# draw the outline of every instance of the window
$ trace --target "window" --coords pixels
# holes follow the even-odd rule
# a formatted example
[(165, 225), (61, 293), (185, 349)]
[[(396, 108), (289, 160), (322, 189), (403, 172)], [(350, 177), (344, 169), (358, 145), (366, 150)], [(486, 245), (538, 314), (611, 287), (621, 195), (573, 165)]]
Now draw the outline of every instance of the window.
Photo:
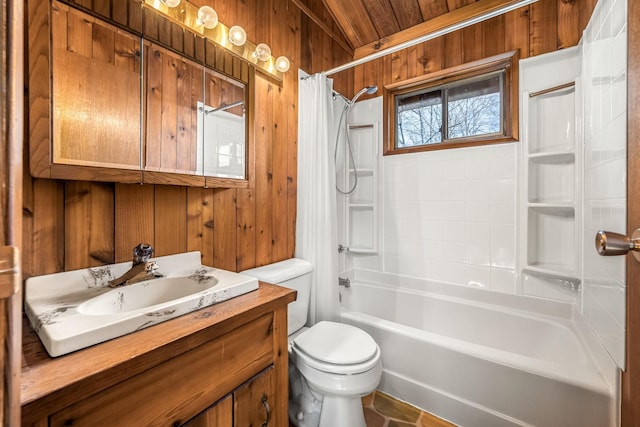
[(511, 141), (515, 140), (512, 130), (518, 127), (513, 122), (517, 117), (517, 112), (511, 112), (511, 106), (517, 105), (514, 101), (515, 88), (511, 81), (513, 65), (516, 61), (515, 53), (512, 53), (465, 65), (387, 87), (389, 98), (387, 127), (390, 140), (384, 154), (389, 154)]

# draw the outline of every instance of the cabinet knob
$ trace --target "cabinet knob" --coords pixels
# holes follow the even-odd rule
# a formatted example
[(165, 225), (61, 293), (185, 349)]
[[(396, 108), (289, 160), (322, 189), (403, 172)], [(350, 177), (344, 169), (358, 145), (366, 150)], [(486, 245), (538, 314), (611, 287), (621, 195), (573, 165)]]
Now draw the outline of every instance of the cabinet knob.
[(608, 231), (600, 230), (596, 233), (595, 240), (596, 249), (599, 255), (604, 256), (611, 256), (624, 255), (631, 251), (636, 259), (640, 261), (640, 229), (637, 229), (630, 238), (625, 235)]
[(266, 418), (264, 422), (262, 423), (261, 427), (267, 427), (270, 421), (271, 417), (271, 410), (268, 402), (268, 398), (266, 394), (263, 394), (262, 399), (263, 400), (261, 400), (266, 412)]

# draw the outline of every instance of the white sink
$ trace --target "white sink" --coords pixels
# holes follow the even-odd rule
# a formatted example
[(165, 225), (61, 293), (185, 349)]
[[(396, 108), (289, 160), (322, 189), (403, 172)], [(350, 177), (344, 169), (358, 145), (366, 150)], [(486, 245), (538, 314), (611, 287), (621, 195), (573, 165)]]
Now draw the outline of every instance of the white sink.
[(131, 262), (41, 276), (28, 279), (25, 286), (25, 312), (35, 330), (50, 355), (55, 357), (133, 332), (164, 321), (257, 289), (258, 285), (257, 279), (237, 273), (201, 265), (199, 251), (155, 258), (163, 277), (115, 288), (108, 287), (108, 282), (126, 272), (131, 266)]
[(188, 277), (176, 277), (160, 278), (114, 289), (104, 294), (92, 298), (79, 305), (77, 309), (80, 314), (93, 315), (104, 315), (128, 312), (146, 308), (184, 298), (197, 293), (205, 291), (212, 286), (216, 285), (219, 281), (211, 275), (208, 280), (202, 281), (193, 280)]

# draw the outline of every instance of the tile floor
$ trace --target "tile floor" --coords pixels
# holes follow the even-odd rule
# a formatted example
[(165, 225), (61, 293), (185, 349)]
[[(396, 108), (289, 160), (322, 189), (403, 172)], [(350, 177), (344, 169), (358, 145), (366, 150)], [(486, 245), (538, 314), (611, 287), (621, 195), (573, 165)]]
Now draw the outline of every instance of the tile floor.
[[(365, 418), (367, 427), (455, 427), (455, 425), (434, 416), (384, 393), (376, 390), (372, 393), (362, 398)], [(289, 427), (294, 427), (292, 423), (289, 423)]]
[(455, 427), (455, 425), (436, 417), (404, 402), (398, 400), (382, 392), (377, 390), (362, 399), (367, 427)]

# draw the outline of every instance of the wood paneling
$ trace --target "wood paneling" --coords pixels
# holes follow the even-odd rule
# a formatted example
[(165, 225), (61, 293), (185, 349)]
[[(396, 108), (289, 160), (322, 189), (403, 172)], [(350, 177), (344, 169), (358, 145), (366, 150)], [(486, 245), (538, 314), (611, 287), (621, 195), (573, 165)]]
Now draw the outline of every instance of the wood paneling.
[(115, 254), (115, 262), (131, 261), (132, 257), (132, 250), (138, 243), (146, 243), (155, 246), (155, 187), (150, 185), (128, 184), (115, 184), (114, 208), (115, 226), (114, 240)]
[(530, 6), (530, 21), (529, 25), (530, 31), (529, 52), (530, 56), (534, 56), (554, 51), (558, 49), (558, 8), (557, 4), (563, 0), (540, 0)]
[[(199, 249), (205, 264), (232, 270), (241, 270), (293, 257), (295, 241), (297, 158), (297, 67), (313, 73), (350, 61), (350, 54), (288, 0), (211, 2), (200, 0), (201, 4), (213, 4), (223, 23), (241, 22), (247, 30), (249, 39), (268, 44), (290, 58), (291, 68), (280, 84), (259, 73), (250, 78), (240, 62), (213, 53), (213, 61), (228, 62), (230, 73), (237, 69), (255, 86), (254, 109), (255, 158), (255, 187), (239, 190), (129, 184), (100, 184), (84, 182), (25, 178), (24, 192), (29, 195), (24, 204), (25, 259), (22, 264), (27, 275), (38, 275), (104, 263), (129, 261), (133, 247), (140, 242), (152, 243), (159, 255)], [(49, 2), (45, 0), (29, 0), (29, 72), (48, 69), (48, 31), (46, 15)], [(141, 10), (134, 0), (110, 0), (103, 3), (88, 2), (87, 7), (98, 7), (110, 2), (110, 7), (101, 8), (113, 21), (142, 30)], [(39, 87), (34, 80), (29, 90), (30, 114), (39, 118), (29, 131), (34, 139), (43, 140), (41, 134), (48, 131), (49, 121), (47, 88)], [(156, 40), (167, 36), (175, 38), (175, 29), (145, 15), (145, 34)], [(193, 52), (195, 60), (204, 60), (205, 45), (200, 38), (189, 38), (184, 36), (183, 48)], [(314, 14), (327, 19), (324, 26), (340, 33), (320, 0), (307, 3)], [(171, 135), (146, 135), (161, 142), (164, 137), (180, 138), (179, 127), (190, 125), (176, 121), (176, 132)], [(352, 92), (353, 79), (346, 78), (335, 81), (345, 93)], [(147, 155), (158, 155), (157, 163), (162, 161), (163, 149)], [(176, 96), (186, 93), (177, 81)], [(145, 180), (156, 180), (155, 176), (147, 170)], [(179, 164), (181, 153), (176, 150), (174, 164)], [(110, 49), (99, 49), (98, 54), (109, 55)], [(172, 72), (163, 64), (163, 71)]]
[(22, 302), (20, 256), (23, 234), (23, 217), (22, 213), (23, 197), (22, 185), (23, 173), (23, 156), (22, 152), (24, 133), (23, 52), (23, 21), (25, 17), (24, 2), (17, 0), (0, 0), (0, 181), (0, 359), (0, 371), (2, 375), (2, 382), (0, 386), (0, 422), (3, 426), (14, 427), (19, 425), (21, 407), (19, 400), (20, 391), (21, 321)]
[[(354, 72), (354, 92), (367, 85), (376, 84), (380, 87), (450, 68), (466, 63), (515, 50), (520, 50), (520, 58), (541, 54), (572, 46), (577, 44), (595, 6), (595, 1), (574, 2), (563, 0), (541, 0), (531, 5), (520, 8), (508, 13), (398, 52), (391, 54), (384, 58), (355, 67)], [(371, 69), (378, 61), (382, 61), (382, 71), (372, 74)], [(459, 2), (450, 3), (448, 7), (465, 7)]]
[(113, 215), (114, 203), (113, 185), (109, 183), (97, 183), (78, 181), (67, 181), (65, 187), (65, 237), (64, 244), (65, 256), (64, 260), (65, 270), (72, 270), (87, 267), (113, 263), (115, 259), (114, 252), (114, 219)]

